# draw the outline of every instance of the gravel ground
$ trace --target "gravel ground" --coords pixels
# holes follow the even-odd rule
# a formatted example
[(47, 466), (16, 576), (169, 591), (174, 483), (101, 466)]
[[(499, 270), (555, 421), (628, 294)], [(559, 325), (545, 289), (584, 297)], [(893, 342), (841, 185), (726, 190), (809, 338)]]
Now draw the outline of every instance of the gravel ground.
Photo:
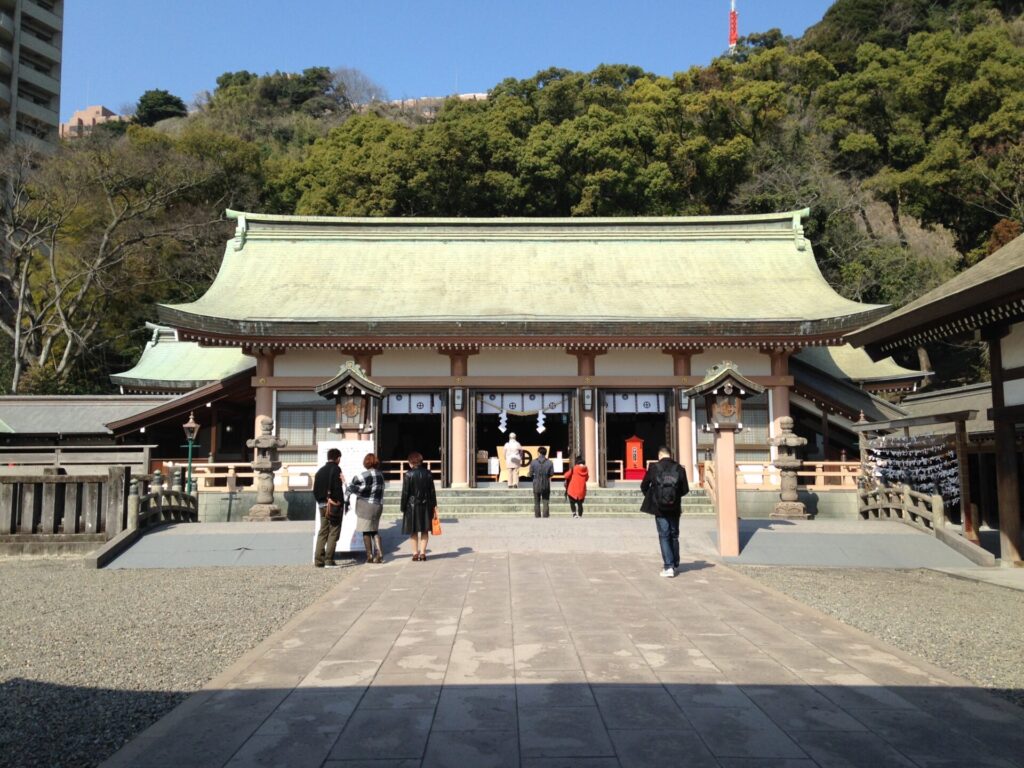
[(844, 569), (741, 566), (729, 565), (736, 570), (855, 627), (998, 694), (1024, 708), (1024, 592), (958, 578), (928, 570), (898, 571), (874, 569)]
[(87, 570), (77, 558), (18, 559), (0, 558), (0, 721), (0, 767), (95, 766), (143, 729), (161, 717), (354, 570), (352, 566), (324, 572), (310, 567), (212, 568), (181, 570)]

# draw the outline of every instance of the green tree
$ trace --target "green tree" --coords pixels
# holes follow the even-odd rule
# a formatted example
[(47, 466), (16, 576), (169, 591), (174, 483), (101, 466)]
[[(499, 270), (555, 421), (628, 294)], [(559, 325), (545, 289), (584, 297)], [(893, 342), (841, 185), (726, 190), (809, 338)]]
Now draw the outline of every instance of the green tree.
[(165, 119), (176, 117), (184, 117), (188, 114), (186, 107), (181, 98), (161, 89), (153, 89), (143, 93), (136, 106), (135, 115), (135, 121), (141, 126), (151, 126)]

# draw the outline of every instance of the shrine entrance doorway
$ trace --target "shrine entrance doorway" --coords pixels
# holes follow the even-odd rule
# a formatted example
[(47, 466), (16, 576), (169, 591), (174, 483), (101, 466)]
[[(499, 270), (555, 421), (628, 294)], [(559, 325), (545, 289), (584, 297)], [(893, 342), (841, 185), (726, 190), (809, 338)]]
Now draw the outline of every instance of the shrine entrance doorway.
[(575, 427), (573, 414), (575, 392), (536, 392), (475, 392), (471, 399), (470, 452), (475, 470), (470, 472), (470, 482), (473, 486), (496, 482), (500, 473), (499, 449), (508, 441), (510, 434), (515, 433), (518, 441), (530, 455), (524, 457), (524, 462), (536, 457), (536, 446), (546, 446), (557, 475), (569, 468), (574, 444)]
[(662, 446), (672, 446), (676, 444), (673, 434), (675, 418), (670, 416), (671, 393), (663, 391), (602, 391), (599, 400), (599, 479), (600, 485), (627, 480), (639, 481), (643, 477), (627, 469), (626, 441), (636, 436), (643, 440), (643, 447), (640, 468), (644, 469), (649, 463), (657, 460), (658, 449)]
[(447, 487), (447, 448), (446, 444), (447, 396), (446, 392), (412, 391), (388, 392), (382, 403), (377, 451), (386, 477), (390, 480), (397, 480), (401, 475), (402, 468), (407, 469), (406, 459), (413, 450), (423, 454), (425, 464), (438, 482)]

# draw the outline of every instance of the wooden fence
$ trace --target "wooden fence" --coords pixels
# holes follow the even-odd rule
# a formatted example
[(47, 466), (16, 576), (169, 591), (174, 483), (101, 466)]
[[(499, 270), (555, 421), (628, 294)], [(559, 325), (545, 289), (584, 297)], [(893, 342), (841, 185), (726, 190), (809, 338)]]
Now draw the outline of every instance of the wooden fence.
[(0, 446), (0, 476), (21, 476), (47, 468), (59, 468), (67, 475), (102, 475), (111, 467), (130, 466), (134, 473), (141, 474), (149, 472), (151, 445), (132, 446), (118, 445), (70, 445), (66, 446)]

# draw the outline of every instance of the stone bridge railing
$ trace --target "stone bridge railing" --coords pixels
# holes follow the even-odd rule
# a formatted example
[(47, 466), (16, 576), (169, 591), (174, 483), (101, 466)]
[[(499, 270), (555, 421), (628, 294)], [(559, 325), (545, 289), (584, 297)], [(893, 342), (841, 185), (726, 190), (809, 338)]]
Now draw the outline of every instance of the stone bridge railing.
[(132, 477), (127, 500), (127, 530), (143, 529), (164, 522), (198, 522), (198, 500), (196, 496), (187, 493), (181, 488), (180, 477), (176, 472), (176, 479), (170, 487), (166, 487), (166, 481), (158, 470), (151, 478), (141, 477)]
[(896, 519), (923, 530), (930, 531), (936, 527), (944, 527), (946, 523), (945, 508), (942, 496), (925, 494), (913, 490), (907, 485), (893, 487), (881, 486), (871, 489), (866, 488), (858, 490), (859, 510), (862, 517), (866, 519)]
[(43, 544), (55, 545), (49, 551), (72, 549), (79, 545), (111, 539), (123, 531), (127, 525), (127, 493), (130, 471), (129, 467), (113, 467), (103, 474), (62, 475), (52, 470), (43, 473), (0, 476), (0, 543), (7, 552), (48, 551)]
[(994, 555), (965, 538), (959, 530), (949, 525), (942, 496), (926, 494), (912, 490), (909, 485), (891, 486), (880, 484), (874, 487), (858, 489), (859, 509), (861, 517), (867, 520), (897, 520), (929, 533), (978, 565), (995, 566), (996, 562)]
[(132, 476), (130, 466), (111, 467), (105, 474), (63, 475), (49, 469), (40, 474), (0, 475), (0, 552), (13, 553), (57, 554), (64, 552), (87, 552), (161, 522), (195, 522), (199, 519), (197, 498), (184, 492), (178, 479), (169, 487), (158, 471), (152, 476)]

